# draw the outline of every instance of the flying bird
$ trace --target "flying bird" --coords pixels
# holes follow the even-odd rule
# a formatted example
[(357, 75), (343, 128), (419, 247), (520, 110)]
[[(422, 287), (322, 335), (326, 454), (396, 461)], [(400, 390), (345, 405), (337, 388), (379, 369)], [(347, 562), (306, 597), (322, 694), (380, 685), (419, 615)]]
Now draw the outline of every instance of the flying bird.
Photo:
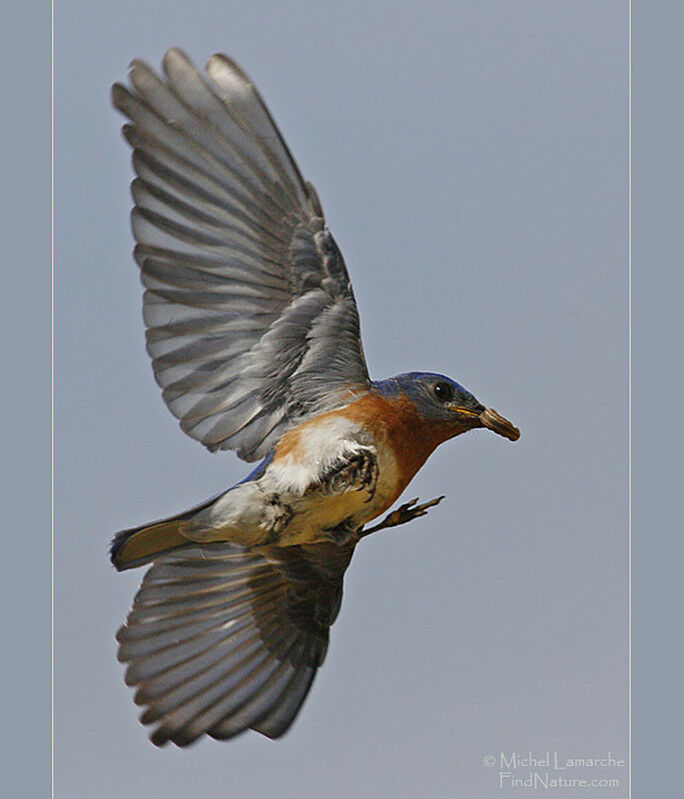
[(143, 309), (148, 353), (165, 402), (184, 432), (212, 451), (230, 450), (257, 467), (240, 483), (184, 513), (118, 533), (111, 544), (111, 561), (119, 571), (150, 564), (126, 621), (117, 634), (119, 660), (127, 664), (125, 683), (136, 688), (135, 702), (145, 707), (140, 721), (154, 726), (150, 738), (156, 744), (188, 745), (203, 735), (226, 740), (250, 728), (274, 739), (284, 734), (295, 718), (326, 655), (330, 629), (340, 610), (344, 574), (359, 541), (370, 533), (421, 517), (443, 497), (425, 503), (407, 502), (370, 528), (367, 524), (389, 510), (439, 443), (482, 426), (514, 441), (520, 431), (451, 378), (417, 371), (378, 381), (370, 380), (363, 352), (357, 308), (345, 262), (329, 230), (315, 188), (304, 179), (254, 84), (228, 56), (213, 55), (203, 74), (175, 47), (164, 55), (162, 78), (140, 60), (131, 63), (128, 86), (113, 85), (113, 105), (129, 119), (122, 132), (133, 150), (132, 227), (144, 291)]

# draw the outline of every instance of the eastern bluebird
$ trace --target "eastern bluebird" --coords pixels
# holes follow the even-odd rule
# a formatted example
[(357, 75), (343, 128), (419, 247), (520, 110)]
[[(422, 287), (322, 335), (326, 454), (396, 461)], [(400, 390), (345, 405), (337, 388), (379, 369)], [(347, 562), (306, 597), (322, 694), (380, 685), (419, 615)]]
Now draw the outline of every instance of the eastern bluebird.
[(435, 448), (444, 441), (472, 429), (486, 427), (514, 441), (520, 431), (453, 380), (437, 374), (413, 372), (376, 382), (369, 378), (361, 343), (358, 313), (344, 260), (327, 226), (315, 189), (305, 181), (257, 90), (235, 63), (221, 54), (210, 58), (203, 76), (178, 49), (170, 49), (163, 60), (163, 79), (141, 61), (131, 63), (129, 88), (113, 85), (113, 103), (130, 121), (122, 130), (133, 150), (132, 219), (136, 259), (142, 274), (147, 347), (163, 398), (185, 432), (211, 450), (233, 449), (244, 461), (262, 461), (250, 475), (229, 490), (179, 515), (116, 534), (110, 558), (119, 571), (150, 563), (125, 625), (118, 631), (119, 660), (128, 664), (125, 683), (136, 687), (135, 703), (146, 706), (140, 721), (156, 725), (150, 737), (155, 744), (188, 745), (204, 733), (223, 740), (250, 728), (276, 739), (291, 726), (324, 659), (331, 627), (341, 606), (343, 577), (359, 540), (368, 533), (422, 516), (443, 497), (421, 505), (409, 501), (373, 527), (364, 526), (390, 508)]

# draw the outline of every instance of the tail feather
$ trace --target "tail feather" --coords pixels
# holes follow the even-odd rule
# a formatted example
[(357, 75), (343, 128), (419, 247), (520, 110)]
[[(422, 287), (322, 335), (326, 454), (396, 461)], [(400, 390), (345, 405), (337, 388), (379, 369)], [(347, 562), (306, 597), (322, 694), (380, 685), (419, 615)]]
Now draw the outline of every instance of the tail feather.
[(221, 494), (218, 494), (196, 506), (175, 516), (118, 532), (114, 537), (110, 545), (110, 560), (117, 570), (122, 571), (150, 563), (159, 555), (193, 541), (182, 533), (188, 528), (187, 522), (199, 512), (212, 505)]
[(191, 542), (180, 532), (187, 524), (183, 518), (175, 518), (121, 531), (116, 534), (111, 543), (110, 550), (110, 558), (113, 565), (120, 571), (140, 566), (150, 562), (160, 554)]

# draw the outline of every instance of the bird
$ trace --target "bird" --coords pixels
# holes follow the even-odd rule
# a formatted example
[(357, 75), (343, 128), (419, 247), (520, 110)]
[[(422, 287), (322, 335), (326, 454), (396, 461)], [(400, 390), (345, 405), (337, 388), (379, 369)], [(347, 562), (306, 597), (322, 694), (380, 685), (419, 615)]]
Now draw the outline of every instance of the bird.
[(385, 380), (370, 380), (362, 345), (358, 311), (345, 261), (329, 230), (316, 189), (305, 180), (255, 85), (231, 58), (213, 54), (202, 73), (178, 47), (166, 51), (160, 74), (139, 59), (130, 63), (127, 82), (112, 85), (112, 105), (128, 119), (122, 133), (132, 149), (133, 168), (131, 225), (142, 284), (147, 349), (164, 401), (185, 433), (212, 451), (231, 450), (256, 468), (238, 484), (180, 514), (117, 533), (110, 546), (110, 560), (117, 570), (148, 566), (127, 618), (117, 635), (118, 653), (153, 744), (187, 746), (206, 735), (223, 741), (250, 729), (276, 740), (291, 727), (327, 654), (330, 628), (340, 611), (344, 575), (359, 542), (368, 535), (424, 516), (443, 496), (420, 504), (417, 498), (389, 511), (438, 444), (474, 429), (486, 428), (514, 442), (521, 432), (453, 379), (430, 372), (407, 372)]

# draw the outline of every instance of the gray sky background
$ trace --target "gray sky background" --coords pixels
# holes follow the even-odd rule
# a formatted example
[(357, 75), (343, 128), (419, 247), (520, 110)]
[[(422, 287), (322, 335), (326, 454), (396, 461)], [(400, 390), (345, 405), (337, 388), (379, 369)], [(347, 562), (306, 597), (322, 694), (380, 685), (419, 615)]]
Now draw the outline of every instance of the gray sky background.
[[(627, 14), (625, 2), (559, 2), (343, 3), (121, 2), (107, 6), (64, 0), (56, 19), (56, 452), (56, 796), (60, 797), (369, 796), (491, 797), (499, 794), (497, 772), (481, 763), (485, 754), (555, 750), (570, 757), (626, 756), (626, 435)], [(156, 749), (147, 741), (115, 657), (114, 637), (143, 572), (115, 573), (106, 560), (106, 546), (114, 531), (184, 509), (238, 480), (249, 468), (229, 453), (210, 455), (183, 434), (162, 403), (144, 351), (140, 284), (130, 252), (129, 152), (118, 132), (122, 121), (109, 106), (109, 86), (136, 56), (157, 65), (165, 49), (177, 43), (200, 65), (215, 50), (230, 53), (254, 77), (306, 177), (315, 184), (355, 285), (370, 373), (377, 378), (412, 369), (443, 371), (521, 426), (522, 437), (516, 445), (480, 430), (442, 446), (416, 478), (405, 497), (448, 496), (426, 519), (364, 541), (347, 575), (342, 612), (332, 631), (330, 653), (290, 734), (275, 743), (253, 733), (225, 744), (207, 740), (186, 751)]]

